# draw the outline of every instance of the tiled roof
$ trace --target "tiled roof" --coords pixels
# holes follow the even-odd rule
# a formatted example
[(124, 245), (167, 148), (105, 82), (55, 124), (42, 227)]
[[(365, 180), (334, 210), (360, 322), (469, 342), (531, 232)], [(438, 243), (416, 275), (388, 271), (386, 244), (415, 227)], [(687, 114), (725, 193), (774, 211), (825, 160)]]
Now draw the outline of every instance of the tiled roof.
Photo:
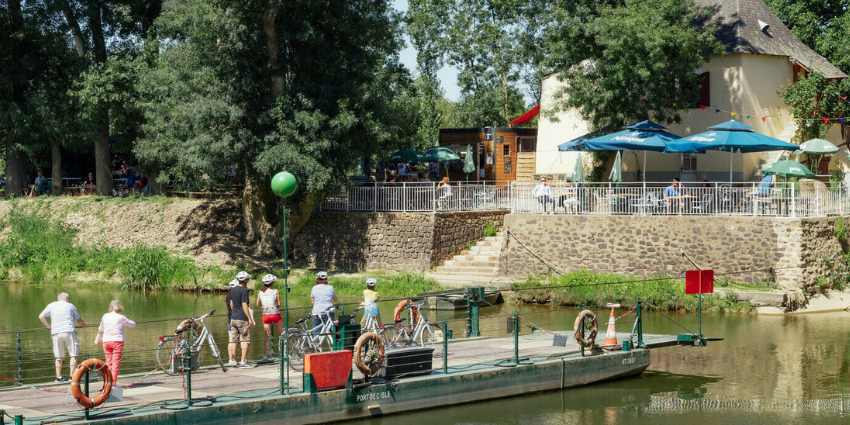
[[(787, 56), (809, 69), (821, 72), (828, 78), (847, 78), (846, 74), (798, 40), (792, 33), (761, 0), (693, 0), (698, 7), (710, 9), (705, 19), (697, 24), (704, 25), (717, 22), (716, 36), (726, 47), (726, 53), (743, 53)], [(761, 31), (759, 20), (769, 24), (769, 29)]]

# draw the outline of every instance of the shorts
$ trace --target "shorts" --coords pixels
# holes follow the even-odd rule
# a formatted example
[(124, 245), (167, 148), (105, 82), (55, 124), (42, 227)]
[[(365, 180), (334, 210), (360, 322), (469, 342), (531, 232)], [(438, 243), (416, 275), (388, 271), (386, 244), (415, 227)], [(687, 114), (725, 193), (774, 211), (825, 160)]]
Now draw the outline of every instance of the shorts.
[(250, 327), (248, 321), (240, 320), (231, 320), (231, 330), (229, 334), (229, 342), (231, 343), (246, 342), (244, 343), (250, 342)]
[(77, 357), (79, 353), (79, 345), (76, 332), (65, 332), (52, 335), (54, 356), (57, 359), (64, 359), (66, 348), (70, 357)]
[(280, 323), (282, 320), (281, 316), (278, 312), (278, 314), (263, 315), (262, 318), (262, 322), (263, 324), (267, 324)]

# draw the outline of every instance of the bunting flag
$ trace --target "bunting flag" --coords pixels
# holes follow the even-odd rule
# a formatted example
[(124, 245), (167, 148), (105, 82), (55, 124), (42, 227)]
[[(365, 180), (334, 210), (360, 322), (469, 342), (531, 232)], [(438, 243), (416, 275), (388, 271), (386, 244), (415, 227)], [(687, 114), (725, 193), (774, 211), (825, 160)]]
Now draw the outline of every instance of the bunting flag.
[(731, 116), (733, 116), (733, 118), (736, 114), (736, 112), (731, 112)]
[(719, 109), (715, 109), (716, 114), (717, 113), (721, 112), (721, 110)]
[(707, 105), (700, 105), (700, 109), (703, 110), (707, 108)]
[[(766, 122), (767, 117), (766, 116), (762, 116), (761, 119), (764, 121), (762, 122)], [(796, 122), (796, 118), (794, 121)]]
[(749, 120), (751, 117), (751, 115), (746, 115), (746, 119)]

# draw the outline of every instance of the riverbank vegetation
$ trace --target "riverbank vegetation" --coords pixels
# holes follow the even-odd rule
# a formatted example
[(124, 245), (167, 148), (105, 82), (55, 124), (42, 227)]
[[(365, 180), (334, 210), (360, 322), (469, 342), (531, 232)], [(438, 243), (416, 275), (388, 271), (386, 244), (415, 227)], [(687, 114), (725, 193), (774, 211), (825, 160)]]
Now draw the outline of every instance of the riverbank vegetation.
[[(397, 273), (380, 271), (367, 273), (360, 275), (338, 275), (330, 274), (328, 282), (333, 286), (337, 294), (344, 297), (358, 297), (362, 298), (365, 287), (366, 278), (375, 278), (378, 282), (376, 290), (383, 299), (409, 296), (421, 293), (446, 289), (435, 280), (427, 277), (422, 273), (417, 272), (403, 271)], [(315, 281), (315, 273), (305, 273), (292, 284), (291, 294), (300, 295), (309, 295)]]
[[(628, 306), (635, 305), (638, 299), (642, 300), (645, 309), (667, 311), (695, 311), (698, 307), (698, 296), (685, 294), (685, 283), (672, 277), (661, 275), (643, 277), (594, 272), (586, 270), (578, 270), (559, 276), (529, 275), (525, 280), (513, 283), (512, 287), (519, 302), (532, 303), (547, 303), (569, 306), (603, 306), (607, 303), (618, 303)], [(732, 291), (724, 299), (715, 294), (702, 295), (703, 308), (709, 311), (726, 312), (749, 312), (755, 310), (749, 302), (739, 301)]]

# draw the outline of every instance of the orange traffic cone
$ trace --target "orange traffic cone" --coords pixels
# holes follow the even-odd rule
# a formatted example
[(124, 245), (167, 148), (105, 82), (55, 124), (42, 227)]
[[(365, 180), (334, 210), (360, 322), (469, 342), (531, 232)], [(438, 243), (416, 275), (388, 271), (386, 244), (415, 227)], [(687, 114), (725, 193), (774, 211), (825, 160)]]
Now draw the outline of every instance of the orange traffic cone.
[(606, 338), (604, 342), (604, 346), (609, 347), (613, 347), (618, 346), (618, 342), (616, 336), (615, 322), (616, 320), (613, 306), (612, 308), (607, 329)]

